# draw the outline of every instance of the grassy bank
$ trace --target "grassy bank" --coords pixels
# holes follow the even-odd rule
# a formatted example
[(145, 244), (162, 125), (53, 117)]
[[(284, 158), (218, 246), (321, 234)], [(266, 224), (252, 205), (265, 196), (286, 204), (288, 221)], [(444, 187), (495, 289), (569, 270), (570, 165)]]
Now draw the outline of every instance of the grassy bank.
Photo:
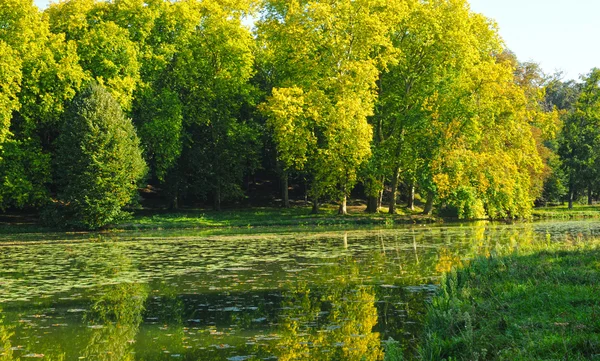
[[(337, 206), (324, 206), (318, 214), (311, 214), (311, 207), (297, 207), (286, 209), (269, 207), (225, 210), (219, 212), (211, 210), (195, 209), (187, 209), (176, 211), (166, 211), (146, 209), (134, 211), (132, 217), (120, 223), (106, 227), (107, 231), (199, 229), (204, 230), (254, 228), (267, 228), (272, 229), (314, 227), (345, 227), (365, 225), (380, 226), (390, 226), (404, 224), (419, 224), (432, 223), (440, 221), (438, 217), (422, 215), (420, 210), (411, 211), (400, 207), (398, 214), (390, 215), (383, 208), (379, 214), (366, 214), (364, 206), (357, 206), (349, 207), (347, 215), (342, 216), (337, 214)], [(0, 234), (44, 232), (61, 231), (50, 227), (42, 226), (34, 215), (2, 215), (0, 219)]]
[(433, 299), (425, 321), (425, 336), (420, 352), (421, 360), (600, 360), (600, 252), (599, 241), (586, 244), (548, 244), (532, 246), (503, 257), (494, 256), (475, 260), (466, 268), (448, 274), (442, 283), (440, 295)]
[(575, 205), (573, 209), (569, 209), (565, 204), (560, 206), (542, 207), (535, 208), (532, 213), (534, 219), (558, 219), (562, 220), (571, 219), (596, 218), (600, 218), (600, 205), (594, 205), (590, 206), (586, 205)]
[(435, 217), (422, 215), (417, 211), (413, 212), (406, 210), (395, 215), (390, 215), (384, 212), (373, 214), (366, 213), (361, 206), (351, 207), (348, 214), (343, 216), (337, 214), (337, 207), (330, 206), (322, 208), (318, 214), (311, 214), (309, 207), (296, 207), (287, 209), (277, 208), (259, 208), (228, 210), (220, 211), (192, 210), (160, 213), (142, 211), (137, 213), (132, 220), (115, 226), (119, 229), (193, 228), (256, 227), (303, 226), (326, 226), (349, 225), (384, 225), (420, 223), (431, 223), (437, 221)]

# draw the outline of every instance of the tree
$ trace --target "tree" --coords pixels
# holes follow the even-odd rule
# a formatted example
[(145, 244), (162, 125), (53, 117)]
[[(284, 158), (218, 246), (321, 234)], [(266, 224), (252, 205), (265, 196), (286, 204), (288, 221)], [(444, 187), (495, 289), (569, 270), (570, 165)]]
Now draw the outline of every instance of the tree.
[(51, 178), (50, 154), (54, 151), (52, 144), (58, 133), (60, 117), (64, 110), (64, 103), (72, 99), (84, 76), (79, 64), (74, 44), (65, 41), (64, 36), (50, 33), (49, 24), (42, 16), (31, 0), (8, 0), (0, 2), (0, 68), (0, 159), (0, 209), (11, 207), (21, 208), (41, 206), (49, 200), (48, 186)]
[(11, 46), (0, 40), (0, 52), (2, 56), (0, 59), (0, 68), (3, 70), (0, 74), (0, 149), (9, 132), (10, 125), (13, 111), (18, 109), (20, 105), (17, 96), (20, 86), (22, 74), (21, 73), (21, 63), (18, 54), (13, 50)]
[[(461, 126), (462, 130), (454, 139), (452, 148), (447, 150), (436, 161), (437, 168), (434, 174), (434, 179), (443, 200), (454, 208), (460, 217), (469, 218), (477, 218), (488, 217), (497, 219), (529, 217), (534, 201), (541, 195), (545, 164), (540, 154), (540, 137), (536, 137), (535, 133), (540, 131), (551, 136), (556, 126), (556, 113), (544, 111), (540, 98), (534, 97), (529, 94), (530, 89), (519, 82), (518, 70), (511, 58), (502, 53), (496, 53), (490, 61), (480, 63), (470, 75), (471, 84), (475, 85), (473, 94), (468, 103), (468, 108), (471, 114)], [(451, 135), (451, 128), (446, 128), (447, 133)]]
[[(126, 112), (130, 111), (133, 99), (133, 93), (138, 85), (140, 76), (139, 48), (141, 44), (135, 42), (143, 39), (142, 35), (148, 31), (147, 18), (143, 7), (139, 8), (139, 22), (131, 23), (126, 22), (132, 13), (126, 9), (130, 6), (135, 8), (135, 4), (126, 4), (128, 1), (118, 1), (114, 3), (107, 3), (94, 0), (73, 0), (50, 5), (47, 12), (51, 30), (56, 34), (62, 34), (67, 40), (75, 42), (80, 65), (85, 72), (87, 79), (93, 79), (105, 87), (119, 103)], [(113, 19), (124, 26), (119, 26)]]
[(55, 171), (58, 188), (58, 205), (67, 225), (90, 229), (96, 229), (119, 219), (123, 214), (122, 208), (130, 203), (134, 197), (137, 183), (145, 174), (146, 166), (142, 158), (139, 140), (130, 120), (126, 118), (117, 102), (101, 85), (93, 84), (83, 89), (75, 98), (66, 114), (61, 133), (58, 139)]
[[(549, 131), (552, 117), (542, 112), (534, 68), (526, 65), (521, 69), (503, 53), (501, 40), (494, 24), (484, 17), (471, 11), (466, 1), (433, 0), (429, 2), (409, 1), (409, 14), (396, 23), (391, 33), (394, 45), (398, 50), (397, 63), (391, 64), (379, 81), (380, 94), (376, 115), (372, 120), (375, 131), (374, 154), (380, 157), (370, 171), (377, 175), (384, 174), (391, 184), (392, 192), (389, 212), (394, 213), (398, 186), (402, 180), (409, 191), (409, 208), (416, 186), (428, 196), (424, 212), (429, 213), (435, 198), (453, 208), (460, 217), (515, 217), (527, 215), (537, 194), (542, 165), (534, 135), (536, 127)], [(367, 175), (368, 182), (381, 186), (383, 182), (373, 183), (375, 177)], [(371, 197), (378, 193), (370, 189)]]
[[(359, 167), (369, 158), (372, 130), (366, 119), (372, 115), (376, 96), (376, 82), (379, 75), (379, 66), (383, 66), (390, 60), (388, 30), (395, 19), (404, 15), (404, 2), (363, 0), (359, 1), (291, 1), (272, 0), (266, 2), (262, 20), (258, 24), (259, 42), (265, 46), (277, 78), (272, 95), (261, 107), (268, 118), (267, 124), (273, 132), (284, 176), (291, 170), (300, 170), (308, 172), (312, 178), (311, 191), (314, 204), (313, 211), (318, 211), (318, 198), (328, 194), (334, 196), (340, 203), (339, 214), (346, 214), (346, 198), (356, 183)], [(296, 132), (310, 135), (307, 146), (295, 150)], [(288, 114), (293, 114), (292, 118), (286, 118)]]
[[(382, 75), (379, 84), (380, 96), (372, 122), (375, 130), (374, 144), (375, 152), (381, 159), (372, 163), (378, 165), (370, 170), (376, 174), (382, 174), (391, 184), (391, 199), (388, 212), (395, 213), (398, 188), (402, 181), (408, 190), (409, 208), (413, 206), (415, 187), (419, 188), (426, 197), (425, 213), (431, 212), (434, 199), (439, 192), (438, 184), (434, 180), (433, 164), (447, 152), (460, 146), (457, 141), (461, 135), (468, 133), (479, 120), (483, 123), (488, 119), (478, 119), (478, 107), (470, 101), (476, 97), (480, 83), (495, 82), (494, 78), (477, 80), (478, 73), (485, 64), (493, 67), (496, 60), (494, 55), (501, 52), (501, 41), (493, 24), (481, 15), (472, 13), (466, 1), (435, 0), (426, 2), (409, 1), (409, 14), (394, 25), (390, 35), (399, 55)], [(383, 191), (383, 182), (368, 182), (379, 185), (379, 189), (371, 189), (370, 198)], [(367, 174), (367, 179), (374, 178)]]
[(111, 21), (97, 24), (84, 34), (81, 39), (77, 41), (78, 47), (78, 53), (81, 59), (80, 63), (89, 76), (96, 80), (106, 88), (126, 111), (130, 110), (134, 91), (139, 81), (139, 71), (138, 52), (136, 44), (129, 39), (129, 32)]
[(600, 174), (600, 69), (594, 68), (588, 75), (584, 77), (579, 96), (573, 108), (565, 118), (562, 136), (559, 143), (559, 152), (568, 180), (568, 194), (569, 208), (572, 208), (577, 192), (587, 188), (591, 198), (591, 192)]
[[(563, 162), (559, 154), (559, 150), (562, 134), (560, 131), (557, 136), (551, 139), (545, 141), (545, 145), (550, 152), (546, 162), (550, 170), (549, 176), (545, 179), (543, 193), (536, 203), (545, 204), (549, 202), (564, 202), (568, 193), (568, 179)], [(561, 81), (562, 73), (557, 73), (548, 82), (545, 87), (545, 107), (547, 111), (557, 110), (563, 124), (565, 120), (573, 109), (579, 96), (581, 84), (572, 80), (566, 81)]]
[(198, 25), (190, 32), (180, 37), (177, 43), (177, 55), (173, 63), (173, 78), (183, 109), (183, 149), (177, 165), (176, 188), (191, 197), (205, 198), (212, 196), (215, 210), (220, 210), (222, 200), (239, 198), (243, 193), (240, 187), (244, 174), (251, 172), (257, 167), (260, 142), (259, 133), (252, 118), (254, 92), (249, 80), (253, 73), (253, 39), (249, 30), (242, 23), (242, 15), (251, 10), (247, 1), (234, 1), (227, 3), (212, 0), (200, 2), (181, 2), (179, 11), (196, 20)]

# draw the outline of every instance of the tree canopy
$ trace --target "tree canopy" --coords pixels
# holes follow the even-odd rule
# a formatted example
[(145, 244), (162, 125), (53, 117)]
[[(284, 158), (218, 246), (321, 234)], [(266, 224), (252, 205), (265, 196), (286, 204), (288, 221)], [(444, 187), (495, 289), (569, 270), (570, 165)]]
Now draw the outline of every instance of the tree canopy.
[[(412, 209), (418, 201), (424, 212), (436, 211), (463, 218), (509, 218), (528, 217), (535, 202), (574, 200), (586, 190), (590, 201), (598, 191), (598, 70), (594, 70), (579, 83), (544, 75), (535, 63), (520, 63), (500, 39), (496, 23), (471, 10), (467, 0), (343, 0), (337, 1), (313, 0), (176, 0), (62, 0), (42, 12), (29, 0), (7, 0), (0, 3), (0, 167), (0, 208), (41, 208), (53, 202), (76, 202), (63, 196), (64, 183), (52, 177), (53, 159), (66, 158), (64, 135), (77, 113), (65, 113), (75, 94), (87, 94), (89, 82), (97, 83), (94, 93), (108, 92), (119, 107), (110, 106), (112, 118), (130, 119), (149, 173), (146, 182), (158, 193), (162, 204), (173, 207), (211, 203), (219, 210), (222, 202), (246, 202), (255, 188), (281, 181), (285, 205), (291, 189), (298, 198), (311, 199), (316, 212), (320, 201), (336, 201), (340, 213), (346, 213), (346, 200), (350, 194), (366, 198), (369, 211), (377, 212), (384, 201), (394, 214), (401, 199)], [(99, 175), (90, 173), (81, 179), (79, 189), (92, 188)], [(119, 195), (119, 209), (128, 203)], [(127, 180), (129, 195), (135, 184)]]

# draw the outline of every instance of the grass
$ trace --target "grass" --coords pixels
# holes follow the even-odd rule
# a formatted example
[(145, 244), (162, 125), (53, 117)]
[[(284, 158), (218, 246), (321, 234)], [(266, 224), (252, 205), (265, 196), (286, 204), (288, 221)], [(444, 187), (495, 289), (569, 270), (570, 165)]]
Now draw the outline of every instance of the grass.
[(348, 215), (343, 216), (337, 215), (337, 207), (331, 206), (322, 207), (319, 214), (310, 214), (310, 207), (296, 207), (287, 209), (275, 208), (258, 208), (226, 210), (220, 212), (203, 210), (189, 210), (174, 212), (159, 213), (151, 212), (139, 212), (129, 221), (115, 226), (119, 229), (137, 229), (202, 228), (255, 227), (300, 226), (329, 226), (366, 224), (371, 225), (386, 225), (416, 223), (431, 223), (436, 221), (435, 217), (421, 215), (418, 211), (411, 212), (407, 210), (395, 215), (390, 215), (384, 212), (376, 214), (369, 214), (364, 211), (364, 207), (350, 207)]
[(600, 205), (574, 205), (574, 209), (568, 209), (567, 205), (560, 205), (562, 206), (540, 207), (534, 209), (532, 213), (534, 218), (539, 219), (571, 219), (594, 218), (600, 217)]
[[(286, 209), (270, 207), (224, 210), (219, 212), (211, 210), (197, 209), (185, 209), (177, 211), (168, 211), (145, 209), (134, 211), (132, 217), (122, 222), (109, 226), (102, 231), (109, 232), (147, 230), (243, 230), (256, 228), (282, 230), (293, 230), (311, 227), (320, 227), (339, 228), (364, 225), (379, 226), (391, 226), (399, 224), (432, 223), (439, 221), (436, 217), (422, 215), (420, 210), (411, 211), (399, 207), (398, 214), (390, 215), (383, 208), (379, 214), (369, 214), (364, 211), (365, 206), (354, 206), (348, 207), (349, 214), (344, 216), (337, 215), (337, 206), (323, 206), (318, 214), (311, 214), (311, 207), (297, 207)], [(43, 226), (38, 221), (35, 215), (17, 214), (0, 216), (0, 234), (6, 235), (24, 233), (59, 232), (62, 230)]]
[(433, 299), (426, 316), (424, 338), (420, 351), (420, 360), (600, 360), (600, 241), (594, 241), (585, 244), (576, 241), (568, 244), (544, 244), (530, 245), (504, 256), (494, 256), (476, 259), (466, 268), (449, 272), (442, 283), (440, 294)]
[[(399, 205), (396, 215), (387, 214), (387, 209), (381, 209), (379, 214), (366, 214), (364, 205), (348, 206), (349, 215), (343, 216), (337, 215), (337, 205), (325, 205), (321, 209), (319, 214), (311, 214), (310, 207), (297, 206), (289, 209), (271, 207), (251, 208), (241, 208), (219, 211), (200, 209), (184, 209), (176, 211), (170, 211), (151, 209), (135, 210), (131, 218), (105, 228), (104, 231), (191, 229), (213, 230), (217, 229), (270, 228), (286, 229), (308, 227), (344, 227), (365, 225), (378, 226), (390, 226), (402, 224), (419, 224), (440, 222), (441, 218), (433, 216), (426, 216), (421, 214), (422, 210), (417, 207), (413, 212)], [(5, 235), (25, 233), (37, 233), (60, 232), (64, 230), (41, 225), (36, 214), (16, 214), (0, 214), (0, 233)], [(585, 206), (579, 205), (570, 210), (565, 206), (535, 208), (532, 215), (536, 219), (579, 219), (600, 217), (600, 206)]]

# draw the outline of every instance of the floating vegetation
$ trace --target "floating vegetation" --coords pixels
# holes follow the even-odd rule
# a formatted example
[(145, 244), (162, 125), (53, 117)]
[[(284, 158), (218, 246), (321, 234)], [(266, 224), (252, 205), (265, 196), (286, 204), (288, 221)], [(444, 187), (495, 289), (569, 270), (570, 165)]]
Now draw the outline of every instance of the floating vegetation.
[(393, 338), (409, 359), (414, 352), (426, 301), (436, 290), (441, 272), (483, 254), (525, 246), (532, 241), (566, 242), (600, 235), (600, 224), (583, 222), (502, 225), (487, 223), (463, 225), (316, 233), (220, 236), (207, 236), (177, 233), (150, 234), (142, 233), (105, 236), (102, 240), (45, 242), (42, 236), (34, 246), (27, 243), (0, 246), (0, 308), (0, 331), (5, 333), (11, 357), (52, 359), (135, 360), (201, 359), (243, 361), (287, 359), (334, 360), (380, 360), (384, 349), (383, 340)]

